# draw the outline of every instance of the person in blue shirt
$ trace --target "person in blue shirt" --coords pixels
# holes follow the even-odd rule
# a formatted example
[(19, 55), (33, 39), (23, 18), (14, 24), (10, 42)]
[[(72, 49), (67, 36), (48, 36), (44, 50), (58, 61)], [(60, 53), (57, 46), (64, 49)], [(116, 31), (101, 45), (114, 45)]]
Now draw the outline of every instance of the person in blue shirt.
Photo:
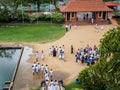
[(89, 55), (87, 58), (87, 66), (91, 65), (90, 64), (90, 60), (91, 62), (90, 57)]

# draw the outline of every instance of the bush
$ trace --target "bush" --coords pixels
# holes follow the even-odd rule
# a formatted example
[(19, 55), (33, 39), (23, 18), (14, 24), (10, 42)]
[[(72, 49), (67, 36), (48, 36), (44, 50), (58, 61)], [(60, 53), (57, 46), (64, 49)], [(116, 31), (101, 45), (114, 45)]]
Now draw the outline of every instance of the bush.
[(15, 21), (22, 22), (24, 18), (24, 22), (30, 22), (30, 17), (27, 13), (20, 11), (22, 10), (17, 10), (11, 17), (11, 21)]
[(52, 22), (57, 23), (63, 23), (64, 22), (64, 18), (61, 13), (55, 12), (57, 13), (53, 13), (51, 17), (52, 18)]
[(9, 18), (9, 14), (7, 9), (0, 9), (0, 22), (8, 22)]
[(83, 89), (88, 90), (105, 90), (106, 88), (107, 83), (106, 82), (100, 75), (100, 74), (93, 70), (96, 68), (98, 68), (98, 65), (94, 65), (96, 66), (93, 66), (89, 68), (87, 68), (80, 73), (79, 75), (80, 85), (81, 85)]
[(50, 14), (46, 15), (42, 14), (38, 17), (38, 20), (43, 21), (50, 21), (51, 19), (51, 15)]

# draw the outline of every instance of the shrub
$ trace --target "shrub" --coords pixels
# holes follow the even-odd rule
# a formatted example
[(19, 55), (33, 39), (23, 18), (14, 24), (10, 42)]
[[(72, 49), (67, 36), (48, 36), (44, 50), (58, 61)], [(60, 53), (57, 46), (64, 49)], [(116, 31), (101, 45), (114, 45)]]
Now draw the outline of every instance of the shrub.
[(52, 22), (57, 23), (63, 23), (64, 22), (64, 18), (61, 13), (56, 12), (52, 14), (51, 19), (52, 17)]
[(8, 22), (9, 18), (9, 14), (7, 9), (0, 9), (0, 22)]
[(43, 21), (50, 21), (51, 19), (51, 15), (50, 14), (46, 15), (42, 14), (39, 16), (38, 15), (38, 20)]
[(95, 69), (98, 68), (99, 65), (94, 65), (96, 66), (93, 66), (89, 68), (87, 68), (80, 73), (79, 76), (80, 84), (81, 84), (83, 89), (88, 90), (105, 90), (106, 88), (107, 83), (106, 83), (105, 79), (103, 79), (102, 75), (101, 77), (98, 71), (97, 73)]
[(22, 10), (17, 10), (13, 15), (11, 18), (12, 21), (15, 21), (22, 22), (24, 18), (24, 22), (30, 22), (30, 17), (27, 13), (20, 11)]

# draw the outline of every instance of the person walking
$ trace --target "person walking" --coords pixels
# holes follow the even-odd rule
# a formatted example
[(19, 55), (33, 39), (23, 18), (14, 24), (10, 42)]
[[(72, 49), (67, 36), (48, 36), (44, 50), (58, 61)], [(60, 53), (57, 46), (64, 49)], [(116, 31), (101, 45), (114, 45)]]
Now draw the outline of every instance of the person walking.
[(45, 56), (43, 51), (43, 50), (42, 50), (41, 54), (41, 58), (43, 61)]
[(74, 53), (74, 49), (72, 44), (71, 46), (71, 53), (72, 55)]
[(66, 33), (68, 30), (68, 25), (66, 25), (65, 27), (66, 29)]

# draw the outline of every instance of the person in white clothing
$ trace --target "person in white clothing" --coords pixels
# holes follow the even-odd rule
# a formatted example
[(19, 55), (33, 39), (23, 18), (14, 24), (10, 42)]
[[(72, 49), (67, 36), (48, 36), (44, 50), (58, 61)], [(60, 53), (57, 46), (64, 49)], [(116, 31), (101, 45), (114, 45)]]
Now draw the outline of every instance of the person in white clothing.
[(43, 61), (45, 56), (43, 51), (43, 50), (42, 50), (41, 54), (41, 58)]
[(32, 74), (35, 75), (35, 68), (32, 64)]
[(39, 62), (38, 65), (37, 64), (38, 67), (39, 72), (41, 68), (40, 63)]
[(38, 71), (38, 65), (36, 65), (35, 69), (37, 76), (38, 74), (39, 69)]
[(36, 60), (37, 62), (39, 58), (39, 54), (37, 50), (35, 54)]
[(102, 25), (101, 28), (101, 30), (104, 30), (104, 25)]
[(46, 64), (45, 69), (48, 73), (48, 65), (47, 66)]
[(51, 80), (49, 86), (50, 86), (50, 90), (54, 90), (54, 84), (53, 80)]
[(53, 76), (53, 71), (52, 68), (49, 72), (50, 78), (51, 80)]
[(49, 56), (52, 56), (52, 52), (53, 52), (51, 47), (50, 49), (49, 47)]
[(91, 21), (92, 25), (94, 23), (94, 19), (92, 17)]
[(36, 62), (34, 62), (33, 66), (35, 67), (36, 66)]
[(42, 77), (43, 79), (44, 69), (44, 65), (42, 63), (41, 67)]
[(44, 90), (48, 90), (49, 81), (47, 79), (45, 82), (45, 87), (46, 89)]
[(96, 27), (96, 32), (99, 32), (98, 28), (98, 24), (96, 22), (95, 29)]
[(59, 90), (59, 88), (58, 81), (56, 79), (54, 83), (55, 84), (54, 89), (55, 90)]

